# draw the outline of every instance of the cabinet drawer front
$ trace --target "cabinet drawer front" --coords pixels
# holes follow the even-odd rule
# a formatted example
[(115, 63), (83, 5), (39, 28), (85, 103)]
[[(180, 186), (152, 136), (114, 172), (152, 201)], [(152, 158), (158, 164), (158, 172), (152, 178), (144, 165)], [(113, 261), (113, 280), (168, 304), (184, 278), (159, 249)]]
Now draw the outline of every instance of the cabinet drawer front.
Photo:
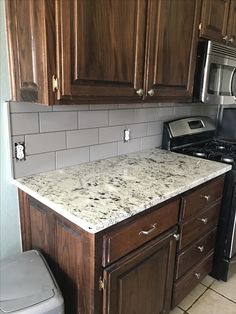
[(213, 252), (212, 252), (200, 263), (197, 265), (182, 278), (182, 279), (175, 283), (173, 292), (173, 296), (172, 307), (173, 307), (179, 304), (184, 298), (194, 287), (200, 283), (203, 278), (209, 273), (211, 272), (212, 268), (213, 256)]
[(191, 217), (192, 216), (196, 215), (198, 211), (212, 203), (219, 199), (221, 199), (223, 191), (224, 181), (224, 177), (219, 177), (221, 178), (218, 178), (212, 182), (207, 184), (202, 187), (197, 189), (184, 197), (183, 200), (183, 220), (185, 221)]
[(178, 223), (179, 209), (179, 200), (175, 201), (167, 204), (162, 207), (157, 209), (146, 215), (138, 218), (136, 220), (116, 229), (108, 233), (103, 236), (103, 266), (105, 266), (121, 257), (135, 249), (141, 245), (157, 236), (170, 228)]
[(181, 277), (183, 275), (196, 264), (198, 263), (214, 249), (216, 233), (216, 228), (215, 228), (209, 232), (203, 237), (199, 240), (197, 241), (177, 256), (176, 274), (175, 278), (177, 279)]
[(220, 209), (221, 203), (220, 201), (216, 203), (215, 203), (197, 216), (185, 224), (181, 226), (181, 235), (180, 239), (179, 250), (183, 249), (185, 247), (193, 241), (197, 240), (200, 236), (204, 234), (214, 226), (218, 225), (218, 220)]

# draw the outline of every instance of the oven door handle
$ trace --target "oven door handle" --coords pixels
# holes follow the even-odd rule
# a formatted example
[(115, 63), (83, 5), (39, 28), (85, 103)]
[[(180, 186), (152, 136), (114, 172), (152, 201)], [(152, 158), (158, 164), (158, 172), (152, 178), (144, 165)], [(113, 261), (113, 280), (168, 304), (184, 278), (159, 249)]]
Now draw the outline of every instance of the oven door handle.
[(234, 68), (234, 71), (233, 69), (230, 81), (230, 90), (231, 94), (234, 98), (236, 101), (236, 96), (233, 91), (233, 84), (236, 73), (236, 68)]

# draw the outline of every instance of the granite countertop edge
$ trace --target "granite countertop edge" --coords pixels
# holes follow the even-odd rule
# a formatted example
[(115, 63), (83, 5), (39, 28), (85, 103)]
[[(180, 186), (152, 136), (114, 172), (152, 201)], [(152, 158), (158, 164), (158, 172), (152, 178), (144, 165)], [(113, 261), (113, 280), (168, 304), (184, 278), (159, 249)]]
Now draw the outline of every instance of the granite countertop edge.
[[(13, 184), (26, 193), (40, 202), (53, 210), (81, 228), (90, 233), (97, 233), (120, 222), (137, 214), (149, 208), (164, 202), (191, 189), (200, 185), (225, 173), (231, 169), (231, 166), (222, 164), (222, 169), (212, 172), (207, 175), (203, 175), (202, 177), (197, 179), (193, 179), (192, 182), (177, 188), (172, 191), (161, 196), (162, 197), (158, 196), (150, 200), (141, 203), (132, 208), (132, 211), (128, 213), (121, 211), (114, 219), (110, 218), (104, 221), (93, 224), (89, 223), (82, 219), (69, 212), (64, 206), (56, 203), (43, 196), (39, 193), (28, 187), (17, 179), (13, 179)], [(193, 159), (196, 160), (196, 158)]]

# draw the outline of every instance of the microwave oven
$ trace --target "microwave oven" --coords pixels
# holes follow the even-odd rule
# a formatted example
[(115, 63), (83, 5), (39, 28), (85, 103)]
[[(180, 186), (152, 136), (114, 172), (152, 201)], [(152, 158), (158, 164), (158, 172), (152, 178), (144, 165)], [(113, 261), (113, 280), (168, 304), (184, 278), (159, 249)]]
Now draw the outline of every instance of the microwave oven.
[(205, 42), (199, 42), (197, 57), (194, 91), (194, 101), (199, 100), (204, 103), (210, 104), (225, 105), (236, 104), (236, 48), (231, 47), (211, 41), (207, 41)]

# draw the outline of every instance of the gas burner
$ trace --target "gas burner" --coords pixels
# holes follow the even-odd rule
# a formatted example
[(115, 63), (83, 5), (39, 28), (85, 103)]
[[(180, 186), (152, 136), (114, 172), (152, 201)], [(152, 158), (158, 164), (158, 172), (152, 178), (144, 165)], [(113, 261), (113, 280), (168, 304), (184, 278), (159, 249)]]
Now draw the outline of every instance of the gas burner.
[(230, 156), (225, 155), (227, 156), (222, 156), (221, 161), (226, 163), (233, 164), (234, 164), (234, 158)]
[(192, 153), (192, 155), (197, 157), (206, 158), (207, 156), (206, 152), (200, 151), (196, 151)]

